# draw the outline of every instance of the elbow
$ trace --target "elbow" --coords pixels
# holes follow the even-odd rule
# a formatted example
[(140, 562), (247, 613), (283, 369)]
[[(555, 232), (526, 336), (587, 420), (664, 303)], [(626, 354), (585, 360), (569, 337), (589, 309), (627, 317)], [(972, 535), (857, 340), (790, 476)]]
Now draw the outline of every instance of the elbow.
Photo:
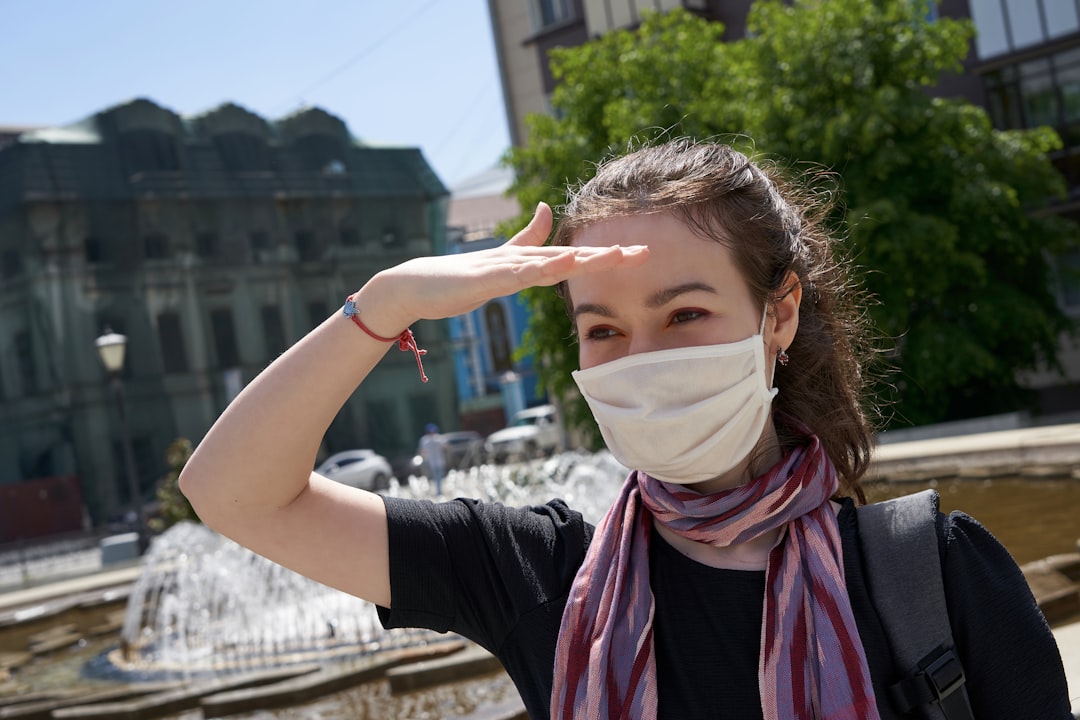
[(178, 476), (178, 486), (180, 491), (190, 504), (195, 512), (203, 522), (209, 524), (207, 521), (213, 504), (208, 497), (208, 490), (209, 484), (207, 474), (199, 469), (196, 464), (189, 461)]

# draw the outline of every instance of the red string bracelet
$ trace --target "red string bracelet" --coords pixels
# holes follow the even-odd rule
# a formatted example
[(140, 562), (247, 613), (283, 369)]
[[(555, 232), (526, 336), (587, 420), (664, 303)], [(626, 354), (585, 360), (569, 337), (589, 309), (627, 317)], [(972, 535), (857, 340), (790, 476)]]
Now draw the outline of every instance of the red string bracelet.
[(373, 339), (383, 342), (397, 342), (399, 350), (413, 352), (415, 357), (422, 382), (428, 382), (428, 378), (425, 373), (422, 365), (421, 356), (427, 354), (427, 350), (418, 348), (416, 341), (411, 329), (407, 328), (398, 336), (393, 338), (387, 338), (377, 335), (364, 325), (358, 316), (358, 310), (352, 297), (348, 297), (345, 302), (343, 309), (343, 314), (354, 322), (362, 330)]

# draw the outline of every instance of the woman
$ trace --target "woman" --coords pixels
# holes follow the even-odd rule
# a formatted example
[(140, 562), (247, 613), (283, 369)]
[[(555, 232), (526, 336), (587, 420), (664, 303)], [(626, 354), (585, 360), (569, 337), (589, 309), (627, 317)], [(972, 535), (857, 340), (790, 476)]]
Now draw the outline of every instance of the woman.
[[(900, 678), (864, 579), (854, 501), (873, 443), (863, 408), (858, 342), (861, 311), (844, 290), (850, 285), (831, 244), (811, 213), (763, 169), (724, 145), (679, 140), (609, 161), (571, 197), (552, 245), (544, 245), (553, 217), (542, 203), (529, 226), (499, 249), (411, 261), (377, 274), (344, 307), (261, 373), (225, 411), (184, 469), (181, 485), (207, 524), (284, 566), (376, 603), (386, 626), (422, 626), (470, 637), (500, 656), (533, 717), (900, 718), (885, 690)], [(523, 510), (461, 499), (441, 504), (377, 497), (309, 473), (320, 439), (340, 407), (394, 340), (409, 348), (411, 322), (460, 315), (496, 297), (536, 285), (562, 287), (580, 343), (580, 369), (574, 376), (615, 456), (633, 470), (612, 509), (595, 529), (559, 500)], [(940, 520), (945, 595), (976, 718), (1069, 718), (1064, 676), (1054, 640), (1010, 556), (972, 519), (957, 514)]]

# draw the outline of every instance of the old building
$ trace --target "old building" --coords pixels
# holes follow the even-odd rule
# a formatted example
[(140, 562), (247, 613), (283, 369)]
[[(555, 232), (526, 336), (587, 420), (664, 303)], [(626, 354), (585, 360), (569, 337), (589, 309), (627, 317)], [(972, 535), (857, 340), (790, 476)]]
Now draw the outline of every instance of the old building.
[[(373, 148), (355, 140), (341, 120), (320, 109), (307, 109), (272, 122), (230, 103), (195, 117), (183, 117), (146, 99), (101, 111), (76, 125), (23, 132), (0, 149), (0, 484), (56, 475), (77, 475), (92, 518), (98, 523), (128, 506), (116, 402), (95, 351), (95, 340), (107, 327), (128, 336), (128, 356), (123, 379), (140, 488), (145, 498), (164, 470), (164, 450), (178, 436), (198, 441), (234, 394), (274, 357), (340, 308), (345, 297), (381, 269), (419, 255), (444, 252), (447, 192), (417, 148)], [(413, 355), (391, 351), (336, 419), (326, 436), (325, 451), (368, 446), (390, 457), (411, 453), (426, 421), (455, 426), (456, 399), (445, 323), (420, 322), (413, 330), (428, 354), (423, 365), (432, 382), (421, 384)]]

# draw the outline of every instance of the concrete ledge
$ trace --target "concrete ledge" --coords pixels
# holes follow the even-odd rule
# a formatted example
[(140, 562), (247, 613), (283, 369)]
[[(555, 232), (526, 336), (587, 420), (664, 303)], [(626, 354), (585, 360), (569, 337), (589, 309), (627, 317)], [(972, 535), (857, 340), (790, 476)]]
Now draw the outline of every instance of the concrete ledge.
[(49, 717), (58, 720), (62, 719), (105, 718), (109, 720), (146, 720), (196, 709), (203, 697), (226, 689), (269, 684), (300, 673), (314, 672), (318, 667), (309, 665), (289, 669), (256, 673), (248, 673), (217, 681), (195, 682), (188, 685), (176, 685), (171, 689), (120, 702), (88, 702), (86, 698), (80, 699), (80, 704), (69, 703), (67, 707), (54, 709)]
[(467, 644), (462, 641), (451, 641), (437, 646), (391, 651), (345, 667), (324, 666), (311, 673), (263, 687), (235, 690), (219, 693), (203, 698), (200, 704), (204, 717), (219, 717), (258, 710), (288, 707), (384, 677), (393, 668), (406, 663), (415, 663), (417, 659), (454, 654), (462, 651)]
[(387, 678), (390, 682), (392, 692), (397, 693), (407, 692), (502, 670), (502, 666), (499, 660), (487, 651), (474, 644), (454, 656), (441, 659), (421, 662), (391, 670), (387, 673)]
[[(47, 696), (40, 695), (21, 703), (0, 708), (0, 717), (5, 720), (17, 718), (21, 720), (50, 720), (58, 716), (53, 713), (62, 712), (63, 708), (79, 705), (95, 703), (108, 703), (141, 697), (151, 694), (175, 689), (181, 685), (177, 683), (147, 683), (139, 685), (125, 686), (117, 689), (91, 692), (65, 691)], [(7, 698), (6, 701), (20, 700), (23, 698)]]
[(1080, 424), (1074, 424), (1034, 427), (969, 435), (946, 437), (878, 445), (874, 450), (868, 479), (910, 471), (926, 471), (948, 467), (957, 469), (974, 468), (1056, 466), (1080, 464)]

